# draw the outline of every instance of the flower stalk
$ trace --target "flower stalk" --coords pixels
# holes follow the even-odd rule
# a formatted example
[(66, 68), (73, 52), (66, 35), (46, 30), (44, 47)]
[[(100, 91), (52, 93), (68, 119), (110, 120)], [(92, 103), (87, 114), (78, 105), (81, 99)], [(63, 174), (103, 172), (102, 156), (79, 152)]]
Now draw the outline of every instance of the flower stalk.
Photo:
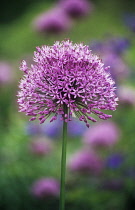
[[(64, 210), (65, 208), (65, 184), (66, 168), (66, 153), (67, 137), (67, 122), (63, 121), (63, 134), (62, 145), (62, 149), (61, 164), (61, 179), (60, 194), (60, 210)], [(66, 105), (64, 107), (64, 114), (68, 114), (68, 109)]]

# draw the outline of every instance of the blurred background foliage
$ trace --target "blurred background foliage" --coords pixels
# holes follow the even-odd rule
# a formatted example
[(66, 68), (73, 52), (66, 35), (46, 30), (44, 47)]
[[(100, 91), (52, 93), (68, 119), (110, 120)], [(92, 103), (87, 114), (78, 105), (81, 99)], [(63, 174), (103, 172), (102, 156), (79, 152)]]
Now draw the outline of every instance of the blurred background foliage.
[[(135, 15), (135, 1), (112, 0), (92, 0), (93, 9), (90, 15), (79, 19), (73, 20), (72, 26), (69, 31), (59, 34), (43, 34), (33, 29), (33, 20), (39, 15), (53, 8), (59, 2), (52, 0), (38, 0), (21, 0), (19, 1), (13, 0), (8, 2), (4, 1), (1, 3), (0, 22), (0, 73), (0, 103), (0, 210), (35, 210), (40, 209), (51, 210), (58, 209), (59, 196), (45, 197), (41, 198), (33, 194), (31, 187), (35, 181), (42, 178), (51, 177), (59, 181), (60, 177), (61, 133), (58, 134), (59, 127), (54, 124), (50, 128), (47, 121), (39, 132), (38, 122), (34, 127), (29, 127), (28, 118), (24, 114), (18, 113), (17, 96), (19, 80), (22, 74), (19, 70), (19, 66), (22, 59), (26, 59), (29, 65), (32, 61), (33, 52), (37, 46), (53, 44), (57, 40), (61, 40), (68, 38), (74, 42), (83, 42), (90, 45), (95, 41), (106, 45), (105, 41), (113, 37), (118, 37), (127, 38), (131, 43), (124, 52), (117, 56), (128, 66), (129, 75), (121, 82), (122, 72), (119, 76), (116, 87), (125, 86), (134, 90), (125, 94), (120, 103), (118, 109), (113, 114), (112, 121), (116, 123), (121, 134), (117, 143), (110, 147), (101, 147), (94, 149), (101, 159), (104, 166), (101, 173), (97, 175), (93, 174), (93, 168), (91, 173), (72, 172), (71, 168), (67, 166), (67, 180), (66, 187), (67, 191), (66, 198), (66, 209), (75, 210), (130, 210), (135, 209), (135, 131), (134, 127), (135, 119), (135, 97), (134, 93), (135, 83), (135, 32), (125, 24), (125, 16), (130, 14)], [(67, 160), (67, 163), (75, 152), (85, 148), (83, 140), (86, 130), (78, 124), (76, 129), (74, 126), (74, 134), (69, 135)], [(116, 158), (111, 166), (107, 167), (107, 159), (114, 154), (122, 154), (123, 159)], [(45, 140), (50, 145), (51, 143), (51, 149), (47, 149), (48, 153), (46, 154), (45, 146), (41, 142)], [(30, 148), (32, 143), (38, 140), (41, 147), (36, 146), (34, 150)], [(12, 69), (3, 71), (2, 63), (7, 63)], [(1, 78), (6, 74), (6, 80)], [(79, 128), (83, 131), (78, 133)], [(134, 18), (133, 22), (135, 26), (135, 19)], [(90, 142), (90, 149), (92, 148)]]

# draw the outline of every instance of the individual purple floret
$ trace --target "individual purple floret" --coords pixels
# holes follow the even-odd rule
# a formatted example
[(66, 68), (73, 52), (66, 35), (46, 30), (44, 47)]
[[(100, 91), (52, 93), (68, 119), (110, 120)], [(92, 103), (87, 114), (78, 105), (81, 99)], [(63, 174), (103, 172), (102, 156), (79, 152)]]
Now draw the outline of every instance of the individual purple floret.
[(110, 147), (112, 146), (118, 141), (120, 132), (116, 124), (112, 122), (101, 122), (92, 126), (88, 129), (84, 135), (83, 139), (84, 143), (91, 145), (89, 146), (98, 147)]
[(31, 188), (31, 193), (36, 197), (41, 199), (44, 198), (48, 198), (46, 199), (59, 196), (60, 186), (58, 181), (52, 178), (43, 178), (38, 180), (34, 183), (33, 184)]
[(72, 155), (68, 163), (68, 168), (72, 171), (82, 173), (98, 174), (102, 171), (103, 167), (103, 163), (101, 159), (94, 151), (82, 150)]
[(117, 94), (118, 92), (119, 99), (121, 104), (129, 105), (134, 106), (135, 106), (135, 91), (133, 87), (123, 86), (119, 86), (118, 90)]
[[(40, 123), (44, 123), (47, 118), (51, 115), (53, 115), (50, 122), (56, 120), (58, 115), (61, 115), (61, 120), (67, 122), (72, 120), (72, 115), (74, 114), (78, 117), (80, 121), (84, 121), (89, 128), (88, 120), (95, 122), (97, 121), (89, 114), (95, 114), (101, 119), (105, 120), (112, 117), (112, 115), (105, 114), (100, 110), (116, 110), (117, 103), (118, 99), (115, 93), (114, 81), (111, 79), (110, 75), (107, 71), (108, 67), (104, 67), (104, 65), (101, 60), (97, 56), (92, 54), (88, 46), (81, 44), (74, 44), (68, 40), (60, 42), (59, 41), (55, 42), (53, 46), (42, 46), (41, 48), (37, 47), (37, 51), (34, 53), (34, 57), (35, 65), (33, 65), (29, 68), (24, 60), (23, 60), (20, 68), (24, 73), (24, 75), (20, 82), (18, 95), (19, 111), (22, 112), (26, 112), (26, 115), (32, 116), (31, 121), (35, 120), (37, 117), (40, 121)], [(65, 109), (69, 111), (65, 115)]]
[(52, 150), (52, 145), (51, 141), (43, 138), (39, 138), (39, 139), (34, 140), (30, 142), (29, 148), (31, 153), (35, 154), (36, 155), (41, 156), (45, 155), (44, 156), (49, 154)]
[(13, 74), (12, 69), (10, 65), (10, 64), (4, 61), (0, 61), (0, 85), (3, 84), (10, 83), (12, 78), (12, 72)]
[(93, 5), (89, 2), (91, 1), (85, 0), (61, 0), (60, 3), (60, 7), (62, 7), (65, 12), (71, 17), (73, 18), (77, 18), (88, 15), (93, 9)]
[(124, 162), (125, 159), (123, 155), (119, 153), (116, 153), (111, 155), (107, 158), (106, 163), (107, 168), (114, 169), (120, 168)]
[(33, 24), (34, 29), (39, 32), (42, 32), (50, 34), (58, 34), (66, 31), (70, 29), (71, 25), (71, 21), (64, 11), (62, 9), (58, 8), (54, 8), (48, 12), (46, 12), (37, 17), (34, 21)]

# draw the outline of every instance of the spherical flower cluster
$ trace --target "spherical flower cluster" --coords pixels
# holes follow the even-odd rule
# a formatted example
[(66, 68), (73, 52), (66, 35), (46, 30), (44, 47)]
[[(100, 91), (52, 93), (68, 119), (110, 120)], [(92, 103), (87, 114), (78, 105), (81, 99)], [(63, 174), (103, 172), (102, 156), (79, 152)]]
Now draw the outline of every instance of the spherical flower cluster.
[(40, 15), (34, 20), (33, 25), (34, 29), (39, 32), (44, 32), (52, 34), (58, 34), (62, 32), (67, 31), (71, 26), (71, 22), (69, 18), (65, 12), (61, 9), (59, 8), (55, 8), (50, 11), (46, 13), (46, 12)]
[(91, 128), (86, 131), (83, 138), (84, 143), (91, 145), (89, 146), (98, 147), (110, 147), (112, 146), (118, 141), (119, 137), (119, 130), (117, 126), (112, 122), (100, 122), (95, 125), (91, 126)]
[(88, 151), (85, 149), (81, 150), (72, 155), (68, 163), (68, 168), (72, 171), (82, 173), (87, 173), (94, 174), (92, 173), (96, 174), (100, 173), (103, 168), (103, 163), (100, 157), (93, 151)]
[(74, 114), (78, 117), (80, 121), (84, 121), (89, 128), (88, 120), (95, 122), (97, 121), (89, 114), (95, 114), (100, 118), (105, 120), (113, 116), (105, 114), (100, 110), (115, 110), (117, 105), (118, 98), (116, 97), (115, 92), (114, 82), (107, 71), (108, 67), (104, 67), (104, 65), (101, 60), (97, 56), (92, 54), (88, 46), (81, 44), (74, 44), (68, 40), (67, 41), (57, 42), (52, 46), (42, 46), (41, 48), (37, 47), (37, 51), (34, 53), (35, 57), (34, 58), (35, 64), (28, 68), (27, 63), (23, 60), (20, 68), (25, 74), (21, 81), (19, 86), (21, 90), (19, 91), (18, 96), (18, 100), (20, 112), (26, 112), (26, 115), (32, 116), (31, 121), (37, 118), (41, 121), (39, 122), (42, 123), (52, 114), (55, 115), (51, 118), (50, 122), (57, 119), (57, 115), (61, 115), (61, 120), (64, 120), (66, 122), (71, 121), (72, 114)]
[(52, 178), (44, 178), (37, 180), (32, 186), (31, 188), (31, 192), (35, 197), (40, 198), (57, 197), (59, 194), (60, 189), (59, 182), (56, 180)]

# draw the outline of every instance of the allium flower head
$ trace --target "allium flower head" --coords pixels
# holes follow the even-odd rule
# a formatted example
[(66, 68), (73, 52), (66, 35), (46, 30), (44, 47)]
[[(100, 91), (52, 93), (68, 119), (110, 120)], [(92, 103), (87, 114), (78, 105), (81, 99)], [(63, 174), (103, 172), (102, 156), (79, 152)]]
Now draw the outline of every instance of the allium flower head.
[(57, 119), (57, 115), (61, 115), (61, 120), (64, 120), (66, 122), (70, 121), (73, 113), (78, 117), (80, 121), (84, 121), (89, 128), (88, 120), (95, 122), (96, 120), (92, 117), (88, 115), (92, 114), (92, 113), (96, 115), (100, 118), (105, 120), (111, 117), (111, 115), (104, 114), (101, 110), (115, 110), (117, 105), (117, 99), (115, 92), (114, 82), (111, 78), (109, 73), (107, 73), (107, 69), (102, 62), (97, 56), (92, 54), (88, 46), (82, 44), (74, 44), (68, 40), (67, 41), (57, 42), (52, 46), (47, 46), (37, 47), (37, 50), (34, 54), (34, 58), (35, 64), (28, 68), (27, 63), (23, 60), (20, 68), (25, 74), (21, 81), (19, 86), (21, 90), (18, 94), (19, 99), (18, 100), (20, 112), (26, 112), (26, 115), (32, 116), (31, 121), (37, 118), (41, 121), (39, 122), (42, 123), (52, 114), (54, 114), (50, 121), (51, 122)]
[(58, 181), (52, 178), (43, 178), (38, 180), (34, 183), (33, 184), (31, 190), (32, 194), (38, 198), (55, 197), (56, 197), (60, 194), (59, 193), (60, 188), (59, 183)]

